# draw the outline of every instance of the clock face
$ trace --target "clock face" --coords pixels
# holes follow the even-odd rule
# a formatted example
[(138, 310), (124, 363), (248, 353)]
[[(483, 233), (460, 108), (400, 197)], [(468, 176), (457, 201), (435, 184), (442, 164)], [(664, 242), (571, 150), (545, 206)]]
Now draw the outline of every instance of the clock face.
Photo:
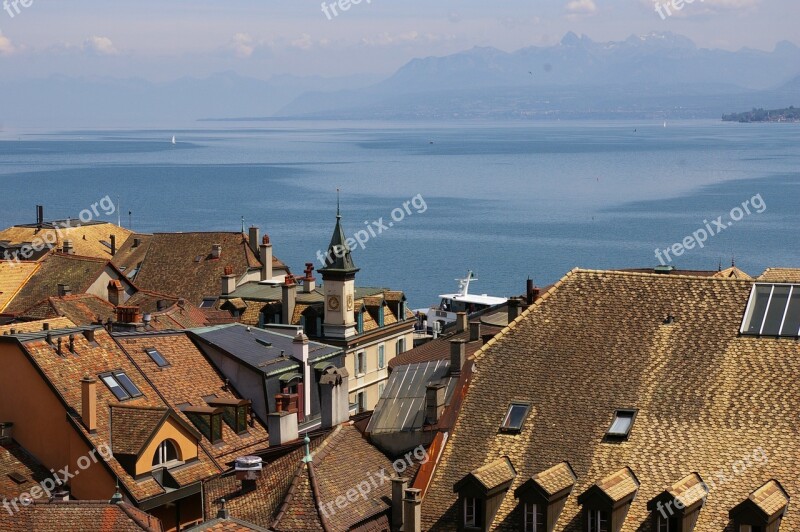
[(331, 310), (335, 311), (339, 309), (340, 307), (340, 302), (337, 296), (330, 296), (328, 299), (328, 308)]
[(348, 311), (352, 311), (354, 306), (353, 297), (353, 295), (352, 294), (348, 294), (347, 297), (347, 309)]

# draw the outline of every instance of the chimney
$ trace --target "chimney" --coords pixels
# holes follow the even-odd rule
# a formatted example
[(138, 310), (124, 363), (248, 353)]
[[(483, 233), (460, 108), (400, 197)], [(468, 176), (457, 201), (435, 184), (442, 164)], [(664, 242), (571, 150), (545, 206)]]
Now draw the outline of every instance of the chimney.
[(267, 420), (269, 440), (270, 447), (283, 445), (298, 440), (299, 436), (298, 427), (298, 418), (297, 413), (284, 412), (278, 412), (270, 413)]
[(259, 228), (256, 226), (250, 226), (249, 231), (248, 243), (250, 248), (256, 256), (259, 256)]
[(428, 384), (426, 388), (426, 397), (425, 401), (426, 411), (425, 423), (431, 425), (437, 424), (443, 412), (445, 404), (445, 395), (446, 389), (445, 385), (440, 382)]
[(75, 336), (74, 334), (70, 334), (68, 338), (69, 340), (69, 351), (74, 354), (75, 352)]
[(293, 276), (287, 275), (284, 283), (282, 287), (282, 323), (286, 325), (291, 325), (291, 321), (294, 313), (296, 302), (296, 297), (297, 287)]
[(117, 251), (116, 244), (116, 236), (114, 235), (110, 235), (111, 255), (113, 258), (116, 254), (116, 249)]
[(224, 273), (221, 279), (221, 295), (226, 296), (232, 294), (236, 290), (237, 280), (237, 276), (233, 274), (233, 267), (229, 265), (225, 266)]
[(466, 361), (466, 342), (463, 340), (451, 340), (450, 345), (451, 345), (450, 370), (451, 375), (455, 375), (460, 373)]
[(87, 329), (83, 331), (84, 338), (85, 337), (87, 341), (87, 342), (91, 343), (95, 342), (95, 330), (93, 329)]
[(509, 324), (515, 320), (520, 314), (520, 304), (519, 299), (513, 298), (508, 300), (508, 322)]
[[(241, 482), (241, 492), (246, 493), (256, 490), (257, 482), (262, 475), (263, 461), (260, 457), (254, 456), (245, 456), (235, 459), (235, 469), (236, 479)], [(222, 511), (224, 511), (224, 501)], [(271, 432), (270, 437), (271, 440)]]
[(44, 208), (41, 204), (36, 206), (37, 212), (37, 226), (41, 228), (43, 224), (44, 220)]
[(468, 317), (466, 312), (458, 312), (456, 320), (456, 333), (460, 333), (466, 331), (468, 327)]
[(134, 238), (132, 248), (138, 248), (141, 244), (141, 239), (139, 238)]
[(117, 306), (116, 322), (122, 324), (132, 324), (141, 323), (142, 318), (139, 306)]
[(212, 247), (211, 251), (211, 255), (212, 259), (219, 259), (221, 255), (222, 250), (222, 246), (219, 244), (213, 244)]
[(50, 329), (50, 323), (46, 322), (44, 323), (43, 324), (43, 330), (45, 331), (49, 331)]
[(314, 266), (313, 268), (313, 263), (306, 263), (305, 276), (303, 279), (303, 293), (309, 293), (314, 291), (316, 287), (316, 280), (313, 276)]
[(272, 279), (273, 275), (273, 252), (271, 243), (268, 235), (264, 235), (262, 241), (260, 248), (260, 259), (262, 262), (261, 281), (267, 281)]
[(405, 491), (405, 496), (403, 500), (404, 505), (403, 518), (404, 525), (403, 532), (421, 532), (421, 503), (422, 501), (421, 490), (416, 488), (407, 488)]
[(72, 291), (70, 285), (62, 284), (58, 284), (58, 296), (61, 297), (72, 295)]
[(72, 240), (68, 239), (63, 241), (62, 253), (67, 254), (73, 255), (75, 254)]
[(108, 293), (107, 298), (110, 303), (115, 306), (120, 306), (123, 302), (123, 291), (122, 285), (120, 281), (116, 279), (113, 279), (109, 281), (107, 288)]
[(307, 417), (311, 415), (311, 390), (314, 383), (311, 378), (311, 367), (309, 363), (309, 339), (301, 330), (294, 339), (292, 346), (292, 354), (294, 358), (302, 363), (303, 375), (303, 394), (304, 416)]
[(92, 378), (87, 375), (81, 380), (82, 390), (82, 420), (84, 425), (89, 432), (93, 434), (97, 432), (97, 393), (96, 389), (97, 383), (96, 379)]
[(409, 478), (395, 476), (391, 479), (392, 485), (392, 504), (391, 525), (393, 531), (403, 531), (403, 497), (405, 492), (408, 487)]
[(322, 430), (334, 427), (346, 422), (349, 418), (349, 375), (346, 369), (342, 368), (338, 368), (332, 373), (323, 374), (320, 381), (321, 425)]
[(480, 340), (481, 336), (481, 324), (478, 320), (478, 322), (472, 322), (469, 324), (470, 330), (469, 341), (472, 342)]
[(12, 439), (13, 429), (13, 422), (0, 422), (0, 443), (6, 443)]

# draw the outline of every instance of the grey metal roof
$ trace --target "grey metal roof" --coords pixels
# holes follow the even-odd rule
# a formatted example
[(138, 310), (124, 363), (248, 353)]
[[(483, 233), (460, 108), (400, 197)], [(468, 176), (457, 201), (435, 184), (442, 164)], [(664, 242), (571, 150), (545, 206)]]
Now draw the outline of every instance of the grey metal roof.
[[(281, 285), (262, 284), (258, 282), (248, 282), (238, 287), (228, 296), (222, 296), (223, 300), (228, 299), (241, 298), (246, 300), (269, 301), (282, 301), (282, 290)], [(299, 303), (311, 304), (324, 302), (325, 298), (323, 284), (315, 290), (309, 293), (304, 292), (299, 288), (296, 293), (296, 301)], [(355, 287), (355, 298), (359, 299), (376, 295), (390, 290), (386, 288), (368, 287)]]
[(396, 367), (391, 374), (383, 393), (374, 411), (367, 428), (367, 432), (377, 434), (419, 430), (423, 427), (425, 416), (425, 405), (426, 387), (430, 382), (442, 381), (446, 386), (445, 404), (449, 404), (458, 379), (449, 375), (450, 360), (437, 360), (427, 362)]
[[(234, 357), (268, 374), (290, 370), (299, 367), (298, 362), (291, 358), (292, 352), (293, 337), (253, 327), (249, 327), (239, 324), (230, 324), (190, 330), (206, 342), (225, 351)], [(330, 357), (341, 352), (339, 348), (316, 342), (309, 342), (309, 360), (313, 362)]]

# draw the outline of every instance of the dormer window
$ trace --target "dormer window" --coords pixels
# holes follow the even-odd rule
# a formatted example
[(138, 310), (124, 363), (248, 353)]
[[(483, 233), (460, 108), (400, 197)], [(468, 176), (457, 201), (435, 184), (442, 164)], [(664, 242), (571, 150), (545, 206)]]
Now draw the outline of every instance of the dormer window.
[(224, 412), (222, 408), (208, 407), (198, 407), (191, 406), (183, 408), (182, 411), (203, 436), (213, 444), (222, 441), (222, 416)]
[(460, 481), (454, 485), (454, 490), (459, 496), (459, 506), (461, 510), (458, 517), (458, 530), (481, 531), (487, 531), (491, 529), (497, 510), (516, 476), (516, 472), (508, 457), (502, 457), (468, 474)]
[(577, 477), (568, 462), (562, 462), (542, 472), (536, 474), (515, 490), (515, 496), (520, 502), (523, 518), (522, 529), (526, 532), (552, 532), (554, 527), (575, 484)]
[(636, 496), (640, 483), (631, 469), (626, 467), (598, 481), (578, 497), (578, 502), (583, 508), (584, 530), (588, 532), (620, 532), (622, 528), (631, 504)]
[(787, 337), (795, 338), (800, 337), (800, 285), (778, 284), (756, 284), (752, 290), (740, 331), (743, 334), (764, 336)]
[(705, 502), (708, 492), (708, 488), (698, 473), (693, 473), (681, 479), (654, 498), (648, 502), (647, 508), (652, 514), (654, 532), (693, 532), (701, 510)]
[(736, 532), (776, 532), (780, 530), (781, 522), (789, 504), (789, 496), (777, 480), (770, 480), (750, 494), (745, 500), (729, 512), (729, 517), (733, 520)]
[(248, 425), (247, 420), (250, 409), (251, 401), (242, 399), (219, 399), (216, 398), (207, 400), (207, 404), (212, 407), (222, 408), (223, 412), (222, 417), (224, 421), (232, 430), (238, 434), (242, 434), (248, 432)]
[(628, 438), (636, 416), (636, 410), (630, 409), (620, 409), (615, 412), (612, 422), (606, 434), (607, 437), (611, 439), (626, 439)]
[(513, 433), (520, 433), (525, 420), (526, 419), (530, 409), (530, 404), (525, 402), (514, 402), (509, 406), (500, 428), (500, 432)]
[(164, 467), (172, 462), (176, 462), (179, 461), (179, 457), (177, 449), (174, 443), (169, 440), (164, 440), (157, 448), (153, 458), (152, 464), (153, 468), (160, 467)]
[(142, 396), (142, 393), (130, 379), (124, 371), (116, 371), (99, 375), (100, 378), (119, 401), (123, 401)]

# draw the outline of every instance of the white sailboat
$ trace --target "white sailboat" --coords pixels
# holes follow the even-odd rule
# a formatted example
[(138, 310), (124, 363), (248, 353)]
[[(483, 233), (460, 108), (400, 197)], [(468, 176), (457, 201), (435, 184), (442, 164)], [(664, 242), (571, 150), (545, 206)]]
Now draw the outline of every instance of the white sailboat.
[(171, 141), (172, 144), (175, 145), (176, 145), (176, 137), (177, 136), (173, 135)]

